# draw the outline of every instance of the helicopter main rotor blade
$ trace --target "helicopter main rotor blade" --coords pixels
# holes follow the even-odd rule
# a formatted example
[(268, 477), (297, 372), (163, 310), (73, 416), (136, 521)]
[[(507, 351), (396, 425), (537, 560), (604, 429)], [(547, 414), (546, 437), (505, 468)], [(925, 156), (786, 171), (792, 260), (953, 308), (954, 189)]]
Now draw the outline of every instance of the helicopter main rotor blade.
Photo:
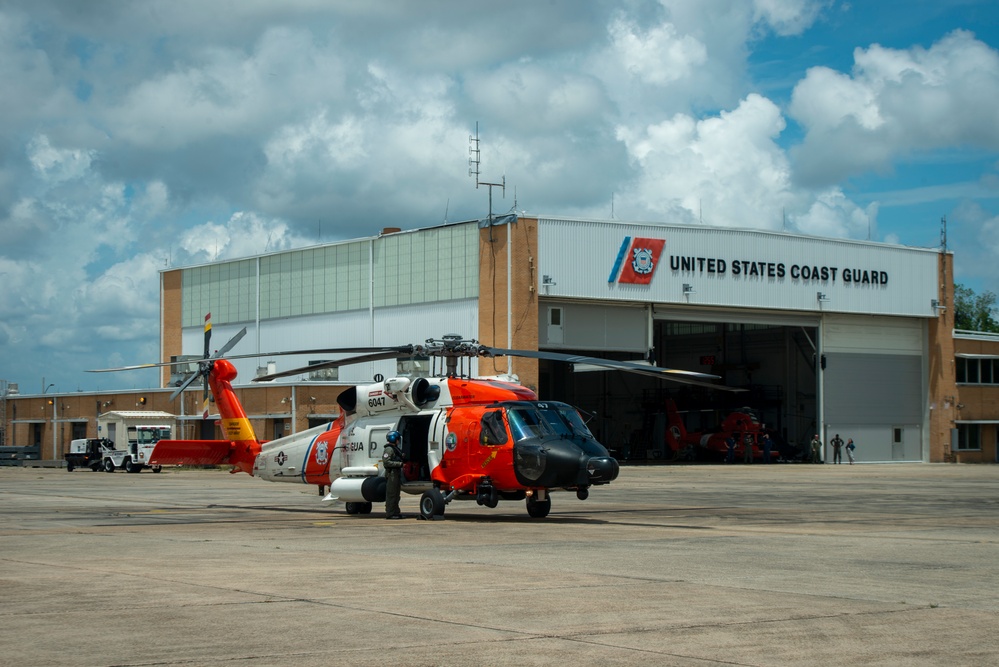
[[(404, 346), (392, 346), (327, 348), (250, 353), (226, 356), (225, 359), (232, 360), (294, 355), (339, 354), (354, 354), (389, 353), (401, 357), (413, 354), (414, 346), (408, 345)], [(89, 369), (84, 372), (99, 373), (114, 372), (174, 366), (187, 366), (197, 361), (189, 358), (184, 360), (140, 364), (102, 369)], [(219, 352), (211, 358), (217, 358), (223, 356)], [(224, 353), (228, 348), (224, 347), (220, 352)]]
[[(225, 356), (229, 360), (236, 360), (295, 355), (340, 354), (361, 354), (386, 353), (390, 355), (382, 358), (389, 358), (393, 355), (401, 357), (412, 354), (414, 345), (404, 346), (377, 346), (330, 348), (302, 349), (240, 354)], [(159, 364), (151, 364), (113, 369), (104, 369), (89, 372), (105, 372), (149, 367), (159, 365), (177, 365), (191, 362), (189, 361), (183, 362), (166, 362)], [(212, 358), (220, 356), (217, 352)], [(322, 368), (315, 365), (314, 370)]]
[(663, 380), (706, 387), (725, 391), (740, 392), (745, 390), (712, 383), (707, 380), (721, 379), (720, 376), (692, 371), (659, 367), (633, 362), (613, 360), (582, 355), (575, 355), (543, 351), (494, 348), (483, 346), (482, 350), (486, 356), (511, 356), (542, 359), (578, 364), (588, 364), (612, 370), (619, 370), (653, 377)]
[(221, 348), (212, 355), (212, 358), (219, 358), (223, 356), (231, 349), (246, 335), (247, 331), (246, 327), (244, 327), (236, 334)]
[(283, 371), (254, 378), (251, 382), (263, 382), (296, 375), (309, 372), (345, 366), (406, 356), (407, 353), (396, 350), (383, 351), (375, 353), (351, 357), (339, 360), (333, 360)]
[(172, 401), (178, 396), (202, 374), (200, 370), (190, 374), (184, 381), (171, 395), (169, 400)]

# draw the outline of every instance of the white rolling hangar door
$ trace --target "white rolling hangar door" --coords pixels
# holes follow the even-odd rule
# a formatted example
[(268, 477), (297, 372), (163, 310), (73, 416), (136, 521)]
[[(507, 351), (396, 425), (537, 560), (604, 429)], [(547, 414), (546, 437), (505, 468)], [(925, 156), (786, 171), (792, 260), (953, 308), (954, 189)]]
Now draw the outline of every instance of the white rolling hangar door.
[[(927, 459), (923, 442), (927, 380), (926, 364), (928, 340), (926, 321), (916, 318), (828, 314), (823, 317), (822, 349), (827, 361), (823, 379), (825, 444), (838, 433), (845, 442), (849, 437), (855, 440), (857, 457), (860, 462), (923, 461)], [(827, 462), (832, 460), (832, 451), (826, 451)]]

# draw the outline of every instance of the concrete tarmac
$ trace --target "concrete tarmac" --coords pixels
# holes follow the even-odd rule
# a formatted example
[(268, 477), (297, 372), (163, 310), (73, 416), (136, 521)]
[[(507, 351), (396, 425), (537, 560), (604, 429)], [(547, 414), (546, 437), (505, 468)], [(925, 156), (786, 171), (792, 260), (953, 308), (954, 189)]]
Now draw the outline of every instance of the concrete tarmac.
[(315, 486), (270, 483), (221, 471), (180, 469), (136, 474), (0, 467), (0, 663), (11, 666), (172, 665), (431, 665), (982, 665), (999, 663), (999, 466), (901, 465), (787, 465), (623, 467), (619, 480), (579, 501), (572, 492), (553, 495), (553, 510), (546, 520), (529, 519), (522, 502), (502, 503), (492, 510), (466, 502), (450, 504), (444, 521), (417, 521), (417, 497), (403, 497), (404, 521), (384, 521), (381, 507), (363, 517), (321, 503)]

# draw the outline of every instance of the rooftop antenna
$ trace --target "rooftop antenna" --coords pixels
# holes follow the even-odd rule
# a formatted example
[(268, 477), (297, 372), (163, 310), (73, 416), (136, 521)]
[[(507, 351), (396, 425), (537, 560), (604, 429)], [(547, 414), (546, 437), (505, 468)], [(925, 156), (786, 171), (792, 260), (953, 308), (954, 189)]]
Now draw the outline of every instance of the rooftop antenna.
[(449, 206), (449, 197), (446, 202), (446, 204), (443, 222), (446, 224), (448, 220)]
[(505, 174), (501, 183), (495, 183), (485, 182), (480, 180), (480, 173), (481, 155), (479, 133), (477, 120), (475, 128), (475, 135), (469, 135), (469, 177), (474, 176), (476, 180), (476, 190), (480, 185), (489, 187), (489, 202), (488, 223), (490, 231), (490, 242), (493, 241), (492, 229), (494, 217), (492, 203), (493, 187), (501, 187), (505, 199)]
[(947, 253), (947, 221), (946, 216), (942, 216), (941, 220), (940, 243), (940, 249), (942, 253)]

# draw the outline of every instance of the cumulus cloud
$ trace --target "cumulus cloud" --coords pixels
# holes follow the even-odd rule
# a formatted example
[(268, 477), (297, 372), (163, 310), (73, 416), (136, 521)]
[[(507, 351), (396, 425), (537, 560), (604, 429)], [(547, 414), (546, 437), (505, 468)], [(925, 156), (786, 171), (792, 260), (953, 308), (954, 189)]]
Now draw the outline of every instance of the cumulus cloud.
[(637, 132), (624, 127), (619, 129), (619, 137), (626, 145), (639, 174), (635, 186), (628, 194), (635, 209), (628, 211), (625, 197), (623, 215), (629, 214), (645, 219), (662, 219), (663, 215), (683, 209), (685, 220), (725, 226), (749, 226), (759, 228), (781, 228), (782, 209), (792, 202), (790, 170), (784, 155), (776, 141), (785, 124), (777, 105), (756, 94), (749, 96), (734, 110), (701, 120), (682, 114)]
[(691, 34), (678, 34), (677, 28), (672, 23), (663, 23), (644, 30), (633, 22), (618, 18), (609, 26), (612, 48), (619, 56), (624, 71), (644, 83), (652, 85), (664, 85), (690, 76), (696, 67), (705, 63), (707, 59), (707, 49), (703, 43)]
[(892, 49), (876, 45), (855, 50), (853, 71), (847, 74), (824, 67), (811, 68), (804, 79), (794, 87), (789, 113), (806, 131), (804, 142), (793, 151), (801, 183), (825, 186), (866, 171), (887, 169), (893, 161), (919, 152), (955, 146), (972, 146), (992, 151), (999, 150), (999, 125), (996, 121), (996, 109), (999, 104), (999, 53), (967, 32), (958, 29), (928, 48)]

